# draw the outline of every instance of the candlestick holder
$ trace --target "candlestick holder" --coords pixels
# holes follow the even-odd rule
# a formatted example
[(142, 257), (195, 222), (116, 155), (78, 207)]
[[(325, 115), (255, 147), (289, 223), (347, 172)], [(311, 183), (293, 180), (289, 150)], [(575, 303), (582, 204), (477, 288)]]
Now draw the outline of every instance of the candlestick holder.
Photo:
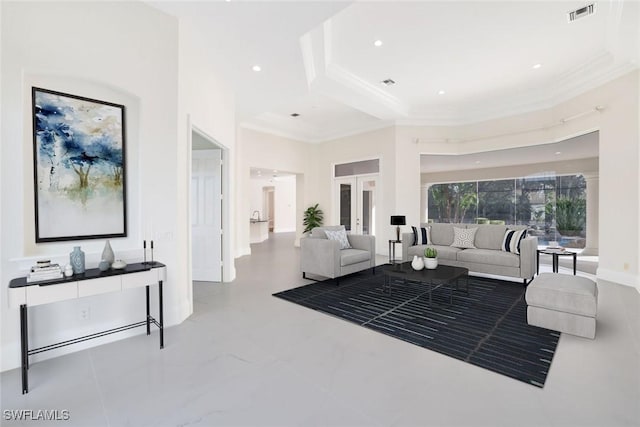
[(147, 265), (146, 252), (146, 240), (143, 240), (143, 264)]

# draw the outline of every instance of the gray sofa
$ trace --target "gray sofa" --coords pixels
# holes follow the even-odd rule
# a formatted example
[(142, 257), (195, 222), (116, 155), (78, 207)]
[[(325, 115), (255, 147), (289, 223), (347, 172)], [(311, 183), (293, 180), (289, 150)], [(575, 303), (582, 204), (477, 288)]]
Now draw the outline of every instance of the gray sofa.
[[(426, 245), (413, 245), (413, 233), (402, 233), (403, 261), (410, 261), (414, 255), (424, 256), (424, 250), (428, 245), (438, 250), (438, 264), (464, 267), (474, 272), (519, 278), (526, 284), (535, 275), (536, 263), (537, 237), (528, 236), (522, 240), (519, 254), (502, 251), (500, 247), (507, 228), (517, 230), (527, 228), (526, 226), (508, 225), (462, 224), (432, 223), (420, 225), (424, 227), (431, 226), (431, 238), (434, 244)], [(475, 243), (476, 249), (462, 249), (450, 246), (454, 239), (453, 226), (461, 228), (478, 228), (475, 237)]]
[(301, 255), (301, 271), (304, 278), (307, 273), (335, 279), (339, 282), (339, 277), (374, 267), (375, 274), (375, 237), (370, 235), (358, 235), (348, 234), (347, 237), (352, 249), (340, 249), (339, 241), (328, 240), (324, 230), (340, 230), (343, 226), (314, 227), (308, 235), (300, 239)]

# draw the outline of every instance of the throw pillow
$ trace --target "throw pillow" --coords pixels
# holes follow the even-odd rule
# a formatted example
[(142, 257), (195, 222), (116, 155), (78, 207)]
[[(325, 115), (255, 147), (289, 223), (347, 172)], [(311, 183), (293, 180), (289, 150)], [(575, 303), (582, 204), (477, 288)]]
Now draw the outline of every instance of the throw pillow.
[(521, 242), (526, 236), (526, 229), (518, 230), (513, 230), (507, 229), (505, 233), (501, 247), (501, 251), (512, 252), (510, 253), (520, 254), (520, 246)]
[(465, 228), (453, 227), (454, 233), (454, 239), (451, 245), (452, 247), (465, 248), (476, 248), (474, 244), (475, 239), (475, 235), (477, 231), (477, 228)]
[(329, 240), (337, 240), (340, 244), (340, 249), (348, 249), (352, 247), (349, 242), (347, 236), (346, 231), (343, 227), (342, 229), (333, 231), (331, 230), (324, 230)]
[(418, 227), (412, 226), (413, 238), (413, 245), (423, 245), (432, 244), (431, 235), (431, 226), (425, 227), (421, 227), (418, 231)]

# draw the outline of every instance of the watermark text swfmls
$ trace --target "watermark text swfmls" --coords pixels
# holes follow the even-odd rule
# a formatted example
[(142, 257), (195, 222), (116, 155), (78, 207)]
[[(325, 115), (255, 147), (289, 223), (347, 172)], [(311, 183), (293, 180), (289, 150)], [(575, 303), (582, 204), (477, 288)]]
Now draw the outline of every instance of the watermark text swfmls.
[(26, 409), (8, 410), (3, 410), (3, 419), (6, 421), (66, 421), (70, 419), (70, 411), (66, 409), (58, 410), (59, 409), (49, 410), (38, 410)]

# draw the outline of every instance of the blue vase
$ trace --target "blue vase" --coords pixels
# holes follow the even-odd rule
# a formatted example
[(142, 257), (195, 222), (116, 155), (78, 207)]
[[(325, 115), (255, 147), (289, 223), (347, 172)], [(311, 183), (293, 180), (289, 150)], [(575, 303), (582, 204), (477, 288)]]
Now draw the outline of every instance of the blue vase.
[(79, 274), (84, 273), (85, 269), (85, 254), (80, 248), (80, 246), (76, 246), (70, 254), (70, 263), (72, 266), (74, 274)]

